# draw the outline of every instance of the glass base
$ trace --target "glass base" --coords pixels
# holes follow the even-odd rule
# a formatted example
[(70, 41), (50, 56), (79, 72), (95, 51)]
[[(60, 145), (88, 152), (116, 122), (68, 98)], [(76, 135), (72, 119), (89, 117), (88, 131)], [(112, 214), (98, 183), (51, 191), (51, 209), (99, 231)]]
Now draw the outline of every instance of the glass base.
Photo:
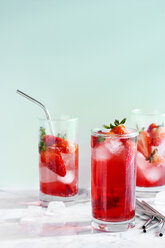
[(107, 222), (103, 221), (93, 218), (92, 217), (92, 221), (91, 224), (94, 229), (105, 232), (122, 232), (128, 230), (126, 229), (133, 228), (135, 225), (135, 219), (133, 218), (127, 221), (119, 222)]
[(161, 186), (153, 187), (142, 187), (136, 186), (136, 197), (141, 198), (146, 198), (155, 197), (155, 196), (158, 192), (165, 191), (165, 185)]
[(65, 197), (56, 196), (44, 194), (45, 193), (40, 192), (40, 198), (41, 204), (43, 207), (47, 207), (49, 203), (49, 202), (54, 201), (60, 201), (67, 202), (71, 202), (75, 200), (76, 200), (76, 199), (78, 195), (77, 193), (75, 196)]

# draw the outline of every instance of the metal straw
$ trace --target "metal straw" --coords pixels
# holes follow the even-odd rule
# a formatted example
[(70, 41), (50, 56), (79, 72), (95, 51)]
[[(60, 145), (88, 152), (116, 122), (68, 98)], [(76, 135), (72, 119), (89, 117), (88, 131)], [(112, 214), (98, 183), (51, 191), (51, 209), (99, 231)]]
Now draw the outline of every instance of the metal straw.
[(163, 236), (163, 235), (165, 231), (165, 220), (164, 220), (159, 234), (160, 237)]
[(163, 215), (155, 209), (149, 205), (149, 204), (144, 201), (141, 202), (152, 211), (157, 214), (164, 220), (165, 220), (165, 216)]
[(161, 219), (161, 216), (159, 214), (155, 213), (149, 209), (147, 208), (143, 209), (145, 208), (143, 208), (139, 205), (141, 208), (136, 208), (137, 211), (150, 217), (150, 218), (154, 217), (159, 220)]
[[(136, 204), (142, 209), (136, 209), (146, 215), (150, 216), (150, 217), (142, 227), (143, 228), (143, 232), (146, 232), (156, 227), (161, 224), (162, 224), (161, 229), (159, 233), (159, 235), (160, 237), (164, 235), (165, 229), (165, 216), (163, 215), (154, 208), (147, 203), (148, 202), (143, 201), (141, 202), (136, 199)], [(155, 221), (153, 220), (157, 221), (152, 224), (152, 221)], [(152, 216), (151, 214), (152, 212)]]
[(142, 229), (146, 229), (155, 218), (154, 216), (151, 216), (145, 223), (142, 227)]
[(163, 221), (161, 220), (158, 222), (156, 222), (146, 227), (143, 231), (143, 232), (147, 232), (152, 229), (156, 227), (158, 227), (158, 225)]
[(52, 135), (54, 135), (54, 132), (52, 124), (51, 117), (48, 110), (47, 109), (42, 103), (28, 95), (21, 91), (17, 89), (17, 90), (16, 92), (29, 100), (33, 102), (42, 108), (44, 111), (49, 124), (50, 130)]

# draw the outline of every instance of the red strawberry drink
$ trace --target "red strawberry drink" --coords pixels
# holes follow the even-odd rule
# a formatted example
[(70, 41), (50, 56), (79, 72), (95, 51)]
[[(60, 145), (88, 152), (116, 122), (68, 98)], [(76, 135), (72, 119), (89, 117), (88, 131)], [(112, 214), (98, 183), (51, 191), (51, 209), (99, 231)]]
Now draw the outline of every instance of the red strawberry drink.
[[(151, 122), (147, 124), (148, 125), (144, 124), (139, 129), (138, 143), (137, 150), (138, 150), (137, 155), (137, 181), (136, 185), (139, 187), (147, 187), (148, 190), (154, 190), (159, 189), (158, 187), (165, 185), (165, 128), (163, 123), (158, 121), (156, 122)], [(143, 188), (138, 188), (141, 189)]]
[(56, 135), (51, 135), (47, 133), (46, 129), (42, 126), (40, 129), (39, 157), (40, 184), (40, 194), (42, 205), (47, 206), (49, 201), (58, 200), (72, 200), (74, 196), (78, 193), (78, 154), (79, 150), (78, 145), (76, 141), (76, 133), (77, 119), (68, 119), (70, 120), (57, 121), (53, 122)]
[(124, 125), (125, 119), (121, 122), (115, 119), (114, 125), (110, 124), (110, 126), (104, 125), (105, 128), (110, 130), (105, 131), (95, 130), (92, 131), (91, 140), (91, 184), (92, 206), (92, 213), (93, 217), (92, 226), (97, 229), (105, 231), (121, 231), (125, 230), (129, 227), (133, 226), (133, 224), (135, 213), (135, 195), (136, 171), (137, 133), (135, 129), (127, 129)]

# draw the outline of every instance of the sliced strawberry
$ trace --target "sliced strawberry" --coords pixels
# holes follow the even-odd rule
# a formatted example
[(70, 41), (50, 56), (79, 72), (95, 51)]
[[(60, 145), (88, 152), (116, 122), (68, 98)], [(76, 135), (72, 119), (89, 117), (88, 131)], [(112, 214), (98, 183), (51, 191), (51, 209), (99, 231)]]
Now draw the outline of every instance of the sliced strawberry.
[(153, 128), (151, 131), (151, 137), (152, 145), (154, 146), (158, 146), (162, 143), (165, 138), (165, 127), (158, 126), (157, 128)]
[(150, 124), (147, 130), (150, 134), (153, 128), (157, 128), (159, 126), (157, 124), (153, 123), (151, 124)]
[(45, 142), (46, 146), (50, 146), (54, 144), (58, 144), (62, 142), (64, 140), (62, 138), (51, 135), (44, 135), (43, 140)]
[(40, 157), (42, 163), (51, 170), (55, 173), (59, 175), (60, 176), (64, 177), (66, 174), (66, 170), (65, 165), (59, 150), (58, 149), (57, 147), (56, 149), (52, 150), (54, 149), (45, 150), (47, 151), (42, 151)]
[(70, 153), (74, 153), (76, 149), (75, 150), (75, 145), (70, 142), (63, 140), (64, 141), (56, 145), (60, 151), (60, 152), (70, 154)]
[(151, 150), (151, 139), (150, 135), (147, 131), (143, 131), (139, 133), (138, 139), (137, 150), (143, 154), (146, 158), (150, 156)]
[(127, 134), (128, 132), (126, 127), (122, 124), (120, 125), (119, 125), (113, 128), (110, 132), (110, 134)]
[(149, 162), (156, 166), (161, 164), (161, 162), (162, 164), (164, 160), (163, 159), (158, 153), (158, 149), (153, 149), (155, 150), (151, 153), (150, 157), (149, 157), (145, 160), (149, 160)]

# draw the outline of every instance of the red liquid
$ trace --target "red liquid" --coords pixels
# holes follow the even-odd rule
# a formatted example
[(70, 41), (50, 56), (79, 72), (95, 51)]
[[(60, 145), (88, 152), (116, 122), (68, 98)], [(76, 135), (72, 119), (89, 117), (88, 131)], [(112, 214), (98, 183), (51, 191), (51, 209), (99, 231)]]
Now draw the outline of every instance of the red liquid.
[(75, 152), (67, 154), (61, 152), (61, 155), (63, 159), (64, 163), (66, 167), (66, 174), (64, 177), (60, 176), (53, 171), (48, 168), (46, 164), (41, 162), (41, 155), (40, 158), (39, 168), (40, 170), (40, 190), (42, 193), (54, 196), (68, 197), (76, 195), (78, 192), (78, 145), (74, 145), (76, 146)]
[(104, 221), (111, 222), (119, 222), (129, 220), (133, 218), (135, 214), (135, 192), (136, 170), (135, 162), (136, 148), (136, 142), (132, 139), (117, 139), (107, 138), (103, 143), (99, 143), (96, 147), (92, 148), (91, 155), (91, 166), (92, 172), (91, 178), (92, 210), (94, 218)]
[[(142, 153), (138, 152), (137, 155), (137, 176), (136, 185), (140, 187), (154, 187), (161, 186), (165, 185), (165, 161), (159, 165), (156, 166), (151, 163), (148, 161), (146, 159), (143, 155)], [(164, 159), (165, 157), (165, 143), (164, 145)]]
[(137, 150), (138, 148), (137, 157), (137, 178), (136, 185), (140, 187), (156, 187), (165, 185), (165, 127), (161, 124), (159, 125), (155, 123), (150, 124), (150, 125), (140, 132), (138, 138), (138, 145)]

